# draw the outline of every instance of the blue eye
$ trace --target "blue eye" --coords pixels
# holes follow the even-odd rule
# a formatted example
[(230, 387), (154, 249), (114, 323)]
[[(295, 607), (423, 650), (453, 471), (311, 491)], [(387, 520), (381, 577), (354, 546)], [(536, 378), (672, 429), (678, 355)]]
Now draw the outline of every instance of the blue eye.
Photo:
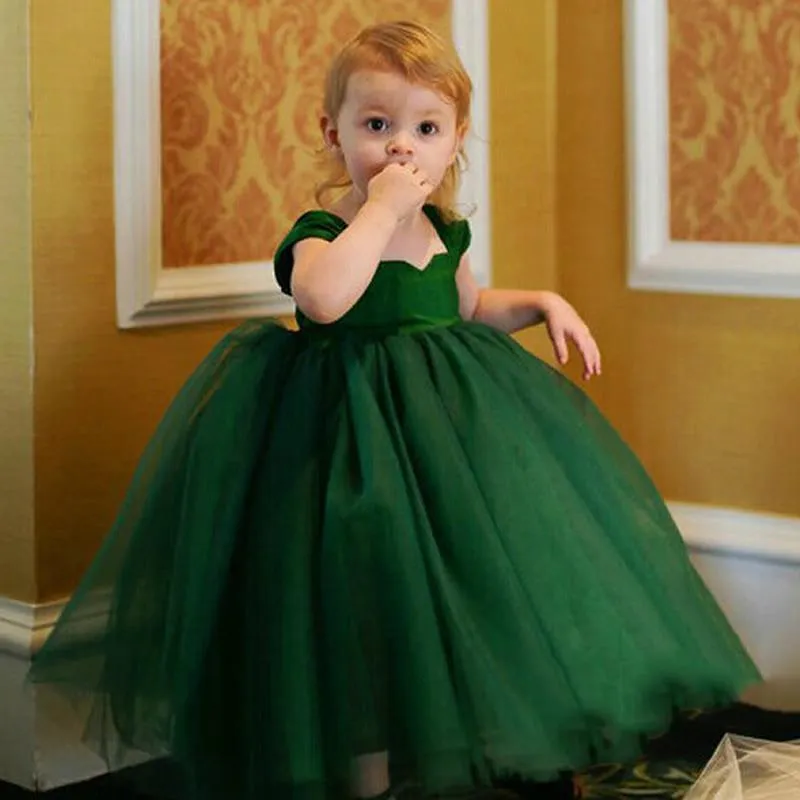
[(425, 121), (419, 125), (419, 129), (420, 133), (424, 136), (429, 136), (433, 134), (438, 132), (438, 126), (434, 123), (429, 121)]
[(367, 127), (370, 131), (378, 133), (383, 132), (389, 127), (385, 119), (379, 118), (369, 118), (366, 123)]

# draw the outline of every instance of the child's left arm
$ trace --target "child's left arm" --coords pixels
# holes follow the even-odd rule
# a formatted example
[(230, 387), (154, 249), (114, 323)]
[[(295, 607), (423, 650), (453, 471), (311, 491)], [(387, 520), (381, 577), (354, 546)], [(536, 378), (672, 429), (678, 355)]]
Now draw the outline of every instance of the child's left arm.
[(463, 319), (479, 321), (509, 334), (544, 322), (559, 362), (566, 365), (568, 358), (568, 340), (572, 341), (580, 353), (584, 363), (584, 379), (601, 374), (601, 359), (599, 349), (588, 327), (569, 303), (555, 292), (493, 289), (480, 289), (470, 268), (468, 253), (462, 256), (456, 275), (460, 301), (460, 311)]

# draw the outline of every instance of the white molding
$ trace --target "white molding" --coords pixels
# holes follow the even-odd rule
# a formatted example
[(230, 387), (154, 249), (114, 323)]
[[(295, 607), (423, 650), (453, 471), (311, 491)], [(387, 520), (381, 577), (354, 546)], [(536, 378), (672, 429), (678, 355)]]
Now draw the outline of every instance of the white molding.
[[(30, 660), (38, 651), (46, 640), (68, 602), (69, 598), (37, 604), (30, 604), (17, 600), (0, 596), (0, 652), (24, 660)], [(107, 620), (110, 601), (110, 590), (104, 589), (95, 591), (81, 612), (70, 621), (73, 632), (79, 636), (92, 636)]]
[(120, 329), (250, 316), (273, 316), (292, 312), (292, 302), (279, 291), (268, 261), (181, 269), (164, 268), (162, 264), (162, 244), (160, 102), (160, 0), (113, 0), (112, 16), (114, 95), (114, 148), (117, 301), (117, 322)]
[(27, 661), (39, 649), (52, 629), (66, 602), (65, 600), (38, 604), (31, 604), (0, 596), (0, 651)]
[(800, 297), (800, 245), (725, 244), (673, 241), (670, 236), (669, 91), (669, 35), (668, 0), (626, 0), (625, 22), (629, 205), (628, 285), (637, 289), (710, 294), (776, 297)]
[[(113, 0), (112, 23), (114, 94), (114, 147), (117, 307), (117, 323), (120, 329), (184, 323), (215, 319), (292, 314), (292, 300), (281, 293), (274, 278), (271, 262), (252, 262), (192, 268), (164, 268), (162, 260), (162, 242), (160, 104), (160, 0)], [(474, 217), (472, 254), (478, 281), (488, 285), (490, 277), (489, 169), (488, 141), (488, 26), (486, 0), (455, 0), (453, 13), (454, 39), (475, 84), (474, 111), (474, 133), (467, 146), (470, 168), (465, 175), (459, 202), (481, 209)]]
[(672, 502), (668, 507), (687, 545), (691, 550), (714, 553), (763, 561), (772, 561), (784, 564), (800, 564), (800, 518), (728, 508), (686, 503)]
[[(85, 719), (68, 700), (45, 686), (27, 683), (27, 675), (31, 660), (47, 638), (66, 604), (66, 600), (31, 604), (0, 596), (0, 706), (3, 712), (0, 718), (0, 781), (7, 782), (31, 791), (44, 791), (90, 779), (106, 772), (108, 768), (103, 759), (84, 744), (83, 738)], [(92, 626), (97, 625), (98, 617), (88, 613), (82, 618)]]
[(468, 208), (474, 208), (475, 212), (470, 218), (472, 241), (470, 249), (470, 263), (476, 278), (481, 286), (490, 286), (492, 278), (491, 254), (490, 161), (489, 141), (490, 133), (489, 88), (488, 0), (453, 0), (453, 41), (466, 70), (473, 82), (473, 91), (471, 131), (466, 144), (466, 148), (469, 165), (462, 177), (459, 203)]

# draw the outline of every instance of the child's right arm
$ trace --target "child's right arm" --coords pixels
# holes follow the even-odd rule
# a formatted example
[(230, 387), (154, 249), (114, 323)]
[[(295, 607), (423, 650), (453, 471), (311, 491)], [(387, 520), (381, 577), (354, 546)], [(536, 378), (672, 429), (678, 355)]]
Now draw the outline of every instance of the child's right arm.
[(299, 308), (309, 318), (321, 324), (332, 323), (345, 314), (363, 294), (373, 277), (382, 255), (397, 226), (397, 218), (389, 207), (379, 202), (368, 200), (345, 230), (332, 242), (316, 238), (305, 239), (294, 245), (294, 268), (292, 274), (292, 294)]
[(420, 208), (432, 189), (424, 173), (412, 166), (395, 163), (387, 167), (371, 179), (367, 188), (367, 199), (344, 231), (331, 242), (316, 238), (305, 239), (295, 244), (293, 250), (294, 266), (291, 279), (292, 294), (298, 307), (310, 319), (323, 324), (335, 322), (352, 308), (369, 286), (382, 256), (400, 221), (415, 209)]

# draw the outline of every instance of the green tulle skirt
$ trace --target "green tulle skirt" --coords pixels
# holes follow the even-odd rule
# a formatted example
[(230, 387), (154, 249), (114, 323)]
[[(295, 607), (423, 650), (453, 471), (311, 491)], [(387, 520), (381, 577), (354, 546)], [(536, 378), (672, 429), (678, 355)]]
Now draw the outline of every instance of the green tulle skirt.
[(473, 323), (368, 339), (344, 336), (329, 340), (254, 321), (238, 328), (214, 348), (177, 396), (140, 462), (117, 522), (32, 668), (32, 680), (54, 684), (87, 704), (87, 738), (109, 758), (128, 750), (166, 757), (180, 766), (190, 797), (247, 800), (319, 800), (343, 796), (353, 756), (388, 750), (394, 780), (410, 779), (427, 791), (466, 788), (512, 772), (542, 781), (600, 760), (633, 758), (644, 736), (665, 730), (677, 709), (725, 704), (759, 675), (688, 559), (684, 544), (659, 495), (632, 453), (580, 389), (504, 335)]

